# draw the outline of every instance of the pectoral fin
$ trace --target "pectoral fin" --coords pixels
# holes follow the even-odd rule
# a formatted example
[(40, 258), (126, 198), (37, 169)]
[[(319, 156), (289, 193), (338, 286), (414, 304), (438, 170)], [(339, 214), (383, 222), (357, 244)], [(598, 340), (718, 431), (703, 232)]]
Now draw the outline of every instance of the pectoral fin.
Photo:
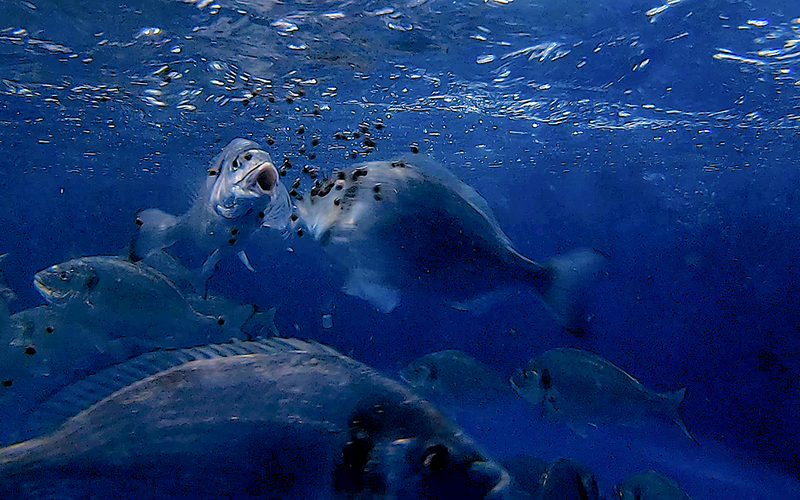
[(379, 311), (383, 313), (391, 312), (400, 303), (400, 295), (399, 291), (384, 284), (378, 275), (374, 272), (361, 269), (355, 269), (351, 274), (343, 287), (343, 291), (348, 295), (358, 297), (368, 301), (374, 307)]
[(251, 263), (249, 259), (249, 258), (244, 250), (238, 252), (238, 256), (240, 260), (250, 272), (255, 272), (255, 269)]

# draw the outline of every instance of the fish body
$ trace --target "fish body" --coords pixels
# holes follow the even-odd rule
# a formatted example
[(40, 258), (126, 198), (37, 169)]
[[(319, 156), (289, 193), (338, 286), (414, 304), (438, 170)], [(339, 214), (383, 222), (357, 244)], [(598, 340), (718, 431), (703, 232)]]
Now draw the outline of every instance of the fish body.
[(599, 489), (595, 477), (589, 468), (579, 462), (565, 458), (559, 458), (550, 463), (544, 473), (540, 476), (538, 485), (533, 496), (534, 500), (599, 500)]
[[(157, 270), (140, 262), (132, 262), (115, 256), (90, 256), (59, 263), (36, 273), (33, 285), (49, 303), (64, 310), (73, 322), (102, 325), (106, 328), (115, 328), (120, 331), (119, 336), (132, 336), (134, 330), (160, 341), (167, 338), (174, 332), (183, 332), (187, 327), (198, 333), (203, 329), (212, 331), (227, 330), (218, 318), (198, 313), (169, 279)], [(198, 343), (218, 341), (227, 339), (208, 339), (200, 337)], [(152, 347), (175, 347), (166, 342)]]
[(192, 350), (212, 357), (190, 361), (165, 369), (122, 388), (73, 416), (51, 434), (0, 450), (0, 498), (34, 498), (43, 491), (53, 495), (54, 484), (60, 498), (179, 499), (183, 498), (338, 499), (468, 499), (501, 498), (510, 482), (506, 471), (479, 451), (474, 443), (426, 402), (362, 364), (316, 344), (271, 339), (263, 342), (242, 343)]
[(634, 474), (618, 485), (614, 489), (616, 495), (619, 500), (691, 500), (689, 496), (682, 490), (680, 486), (671, 479), (661, 474), (654, 471), (647, 471)]
[[(232, 141), (212, 160), (204, 187), (190, 210), (181, 216), (174, 216), (157, 209), (147, 209), (137, 214), (136, 222), (138, 230), (130, 246), (132, 260), (149, 260), (151, 256), (170, 248), (184, 258), (187, 268), (199, 268), (201, 284), (205, 282), (221, 258), (232, 253), (238, 253), (245, 264), (251, 267), (243, 250), (243, 242), (261, 227), (283, 230), (289, 222), (292, 209), (288, 194), (268, 153), (255, 142), (239, 138)], [(200, 255), (202, 266), (195, 266), (190, 256), (196, 253)]]
[(566, 421), (579, 435), (587, 425), (608, 424), (635, 427), (650, 419), (665, 417), (676, 424), (688, 438), (695, 442), (677, 410), (685, 395), (685, 388), (671, 393), (659, 393), (647, 388), (625, 371), (604, 358), (583, 350), (567, 348), (557, 348), (546, 352), (530, 360), (524, 370), (518, 370), (511, 378), (512, 387), (524, 398), (536, 406), (542, 406), (544, 415), (555, 420)]
[(577, 293), (595, 272), (600, 257), (588, 250), (580, 255), (585, 261), (578, 266), (574, 258), (558, 265), (541, 265), (518, 252), (499, 226), (486, 201), (474, 190), (441, 167), (429, 163), (423, 168), (416, 163), (399, 160), (372, 162), (341, 170), (297, 203), (300, 222), (307, 231), (346, 272), (345, 293), (366, 299), (380, 311), (389, 312), (399, 305), (401, 290), (424, 291), (444, 298), (457, 308), (469, 309), (473, 300), (522, 282), (540, 293), (562, 323), (579, 330), (585, 317), (575, 301)]
[(466, 352), (455, 350), (446, 350), (427, 354), (412, 362), (401, 371), (401, 378), (416, 391), (427, 396), (441, 396), (480, 402), (503, 399), (516, 396), (509, 385), (507, 380), (498, 373)]
[(31, 411), (56, 392), (87, 376), (148, 351), (163, 348), (183, 348), (215, 341), (252, 338), (263, 332), (277, 335), (274, 323), (274, 308), (263, 312), (254, 312), (253, 306), (234, 304), (216, 297), (205, 299), (189, 297), (191, 304), (208, 316), (203, 316), (193, 312), (189, 318), (166, 318), (156, 311), (140, 313), (149, 320), (143, 321), (136, 315), (121, 320), (115, 311), (107, 309), (87, 314), (75, 313), (83, 306), (65, 307), (46, 305), (24, 310), (11, 316), (9, 329), (0, 339), (0, 408), (0, 443), (6, 444), (29, 436), (20, 424)]

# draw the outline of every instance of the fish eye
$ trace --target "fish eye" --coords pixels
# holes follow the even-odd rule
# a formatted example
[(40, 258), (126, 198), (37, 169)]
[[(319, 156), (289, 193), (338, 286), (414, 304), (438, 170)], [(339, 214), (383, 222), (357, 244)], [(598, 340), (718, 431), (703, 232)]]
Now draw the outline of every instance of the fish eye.
[(548, 370), (544, 369), (541, 373), (540, 382), (541, 386), (545, 389), (549, 389), (552, 381), (551, 376)]
[(234, 159), (232, 163), (232, 171), (234, 171), (238, 170), (239, 166), (239, 164), (238, 159)]
[(68, 275), (67, 271), (61, 271), (61, 272), (59, 275), (59, 276), (62, 281), (66, 281), (69, 280), (69, 273)]
[(246, 161), (250, 161), (252, 158), (252, 154), (248, 152), (244, 156), (244, 160)]
[(441, 445), (434, 445), (427, 448), (423, 460), (423, 465), (429, 470), (433, 472), (439, 472), (445, 468), (449, 459), (449, 452), (445, 446)]

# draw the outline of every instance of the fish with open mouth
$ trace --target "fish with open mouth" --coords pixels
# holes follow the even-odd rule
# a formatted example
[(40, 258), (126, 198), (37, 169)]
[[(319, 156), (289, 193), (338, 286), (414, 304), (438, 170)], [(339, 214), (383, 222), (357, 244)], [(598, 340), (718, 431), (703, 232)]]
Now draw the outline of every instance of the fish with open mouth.
[(82, 499), (86, 498), (147, 499), (230, 499), (477, 500), (507, 499), (511, 480), (504, 468), (485, 454), (471, 439), (426, 401), (368, 367), (323, 345), (291, 339), (272, 338), (151, 353), (86, 379), (48, 403), (53, 413), (70, 412), (70, 417), (51, 433), (0, 450), (0, 497), (6, 500), (37, 498)]
[(593, 250), (581, 249), (540, 264), (521, 254), (502, 230), (484, 198), (441, 166), (415, 159), (371, 162), (340, 170), (296, 203), (300, 225), (346, 271), (344, 293), (365, 299), (382, 312), (392, 311), (400, 302), (401, 291), (413, 290), (442, 297), (455, 308), (465, 310), (474, 309), (503, 290), (521, 284), (537, 291), (562, 326), (579, 334), (587, 329), (587, 315), (581, 297), (601, 269), (603, 258)]
[[(152, 208), (137, 213), (135, 221), (138, 228), (129, 248), (130, 258), (135, 261), (143, 259), (157, 267), (164, 259), (150, 258), (167, 249), (183, 256), (197, 253), (203, 261), (201, 266), (184, 265), (184, 267), (200, 267), (200, 285), (204, 284), (222, 258), (235, 252), (251, 271), (252, 267), (243, 248), (243, 241), (261, 227), (283, 231), (288, 224), (292, 209), (288, 193), (269, 154), (253, 141), (237, 138), (232, 141), (215, 157), (207, 171), (207, 179), (204, 188), (189, 211), (180, 217)], [(170, 269), (160, 267), (161, 271), (171, 276)]]

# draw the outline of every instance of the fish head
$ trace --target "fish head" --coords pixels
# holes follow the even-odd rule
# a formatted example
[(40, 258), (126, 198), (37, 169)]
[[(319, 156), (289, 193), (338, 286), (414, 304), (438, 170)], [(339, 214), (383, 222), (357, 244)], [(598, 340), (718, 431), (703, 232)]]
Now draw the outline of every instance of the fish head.
[(87, 301), (99, 282), (99, 277), (90, 263), (83, 259), (75, 259), (51, 266), (36, 273), (34, 277), (34, 287), (49, 304), (59, 305), (76, 300)]
[(535, 405), (540, 405), (544, 403), (552, 387), (552, 381), (550, 372), (548, 369), (529, 363), (526, 368), (515, 372), (510, 379), (511, 387), (526, 400)]
[[(272, 202), (288, 204), (288, 194), (279, 179), (279, 174), (269, 154), (255, 142), (243, 139), (234, 139), (215, 159), (208, 171), (208, 204), (218, 216), (227, 219), (235, 219), (269, 206)], [(288, 222), (289, 211), (285, 215)]]
[(418, 405), (408, 400), (393, 408), (386, 405), (377, 405), (354, 419), (350, 439), (342, 454), (344, 461), (336, 469), (334, 488), (348, 498), (384, 498), (396, 500), (442, 500), (449, 499), (470, 500), (497, 500), (507, 498), (511, 483), (510, 475), (500, 464), (486, 456), (473, 441), (454, 425), (449, 422), (426, 401), (415, 398)]

